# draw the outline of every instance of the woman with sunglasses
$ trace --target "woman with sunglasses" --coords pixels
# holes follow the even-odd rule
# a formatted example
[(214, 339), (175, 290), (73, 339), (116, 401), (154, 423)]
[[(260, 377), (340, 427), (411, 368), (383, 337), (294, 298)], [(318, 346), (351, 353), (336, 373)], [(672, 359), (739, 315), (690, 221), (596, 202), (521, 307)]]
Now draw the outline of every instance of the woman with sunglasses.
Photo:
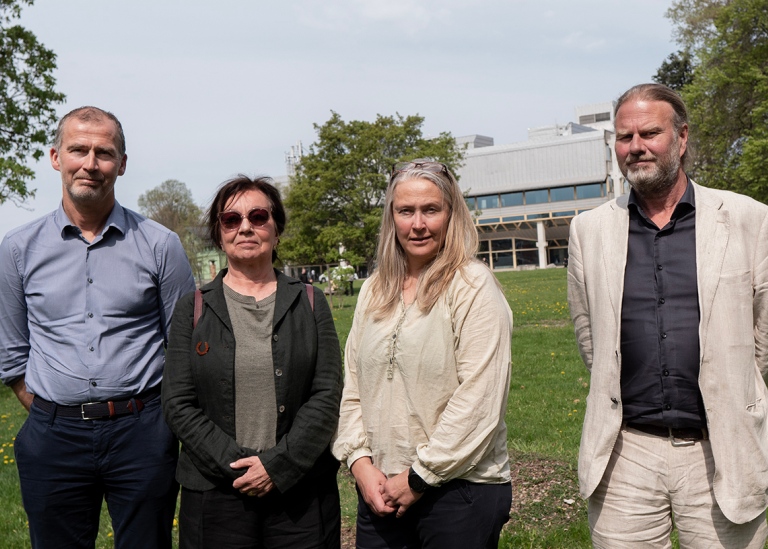
[(332, 315), (322, 293), (273, 269), (277, 245), (287, 217), (278, 192), (269, 179), (240, 176), (221, 185), (206, 216), (211, 239), (225, 252), (229, 264), (213, 281), (179, 301), (174, 312), (162, 390), (165, 418), (182, 443), (176, 478), (182, 486), (179, 520), (179, 548), (327, 548), (340, 546), (340, 513), (336, 474), (338, 463), (330, 453), (329, 444), (337, 425), (341, 385), (341, 357)]
[(475, 256), (479, 238), (456, 179), (444, 164), (422, 160), (394, 165), (387, 190), (377, 252), (377, 270), (362, 287), (345, 351), (345, 379), (339, 427), (333, 449), (335, 456), (348, 464), (358, 486), (357, 545), (362, 548), (496, 548), (502, 526), (508, 520), (512, 496), (504, 419), (509, 385), (512, 314), (494, 275)]

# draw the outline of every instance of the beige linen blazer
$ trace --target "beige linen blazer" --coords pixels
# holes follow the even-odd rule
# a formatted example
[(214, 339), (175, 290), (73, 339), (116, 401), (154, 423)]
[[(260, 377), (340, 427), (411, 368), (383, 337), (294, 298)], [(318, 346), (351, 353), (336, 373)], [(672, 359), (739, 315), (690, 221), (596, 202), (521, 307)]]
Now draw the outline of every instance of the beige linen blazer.
[[(705, 408), (715, 463), (714, 490), (716, 499), (726, 517), (734, 523), (744, 523), (755, 518), (768, 507), (768, 391), (766, 384), (768, 377), (768, 206), (738, 194), (706, 188), (693, 184), (695, 193), (696, 251), (699, 309), (700, 369), (699, 384)], [(579, 475), (581, 496), (589, 497), (602, 479), (622, 423), (620, 380), (621, 357), (620, 344), (621, 309), (628, 240), (628, 194), (574, 218), (570, 228), (568, 279), (568, 298), (580, 353), (591, 374), (590, 388), (579, 453)]]

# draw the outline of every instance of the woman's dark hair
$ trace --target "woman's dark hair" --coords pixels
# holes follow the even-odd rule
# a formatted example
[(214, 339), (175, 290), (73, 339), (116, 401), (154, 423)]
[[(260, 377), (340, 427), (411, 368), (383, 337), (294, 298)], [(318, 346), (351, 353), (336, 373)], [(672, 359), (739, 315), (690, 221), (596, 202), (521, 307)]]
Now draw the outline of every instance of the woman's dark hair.
[[(278, 189), (274, 186), (272, 178), (266, 177), (251, 178), (240, 173), (238, 176), (221, 184), (205, 216), (205, 221), (208, 227), (211, 241), (221, 249), (221, 231), (218, 217), (232, 198), (244, 192), (255, 190), (264, 194), (270, 202), (270, 213), (275, 223), (277, 236), (283, 233), (286, 223), (286, 213)], [(277, 252), (273, 248), (272, 257), (273, 263), (277, 258)]]

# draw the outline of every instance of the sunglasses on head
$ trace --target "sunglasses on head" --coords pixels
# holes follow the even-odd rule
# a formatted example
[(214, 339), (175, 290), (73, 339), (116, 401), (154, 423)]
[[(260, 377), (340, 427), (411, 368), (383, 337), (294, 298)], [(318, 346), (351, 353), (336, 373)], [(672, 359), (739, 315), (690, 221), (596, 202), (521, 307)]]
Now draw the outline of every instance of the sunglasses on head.
[(448, 169), (446, 165), (439, 162), (428, 161), (424, 162), (399, 162), (394, 164), (392, 168), (392, 175), (412, 169), (420, 169), (432, 173), (448, 173)]
[(262, 208), (254, 208), (248, 212), (245, 216), (238, 212), (230, 211), (223, 212), (218, 214), (218, 220), (223, 230), (228, 231), (232, 231), (238, 229), (241, 225), (244, 217), (248, 219), (249, 224), (253, 227), (260, 227), (264, 225), (269, 221), (270, 215), (269, 210)]

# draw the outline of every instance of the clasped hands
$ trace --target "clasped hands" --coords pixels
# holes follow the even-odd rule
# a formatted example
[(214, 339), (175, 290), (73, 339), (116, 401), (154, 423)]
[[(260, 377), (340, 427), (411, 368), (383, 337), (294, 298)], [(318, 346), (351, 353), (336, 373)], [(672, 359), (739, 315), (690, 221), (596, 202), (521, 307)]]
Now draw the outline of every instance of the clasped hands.
[(408, 484), (408, 469), (388, 480), (385, 474), (375, 467), (369, 457), (364, 457), (355, 461), (352, 465), (351, 471), (356, 481), (364, 500), (373, 513), (379, 516), (384, 516), (395, 512), (397, 518), (402, 517), (409, 507), (421, 498), (422, 494), (414, 492)]
[(263, 497), (273, 489), (274, 485), (258, 457), (254, 456), (242, 458), (230, 464), (230, 467), (234, 469), (242, 469), (247, 468), (247, 472), (233, 482), (233, 487), (242, 493), (250, 496)]

